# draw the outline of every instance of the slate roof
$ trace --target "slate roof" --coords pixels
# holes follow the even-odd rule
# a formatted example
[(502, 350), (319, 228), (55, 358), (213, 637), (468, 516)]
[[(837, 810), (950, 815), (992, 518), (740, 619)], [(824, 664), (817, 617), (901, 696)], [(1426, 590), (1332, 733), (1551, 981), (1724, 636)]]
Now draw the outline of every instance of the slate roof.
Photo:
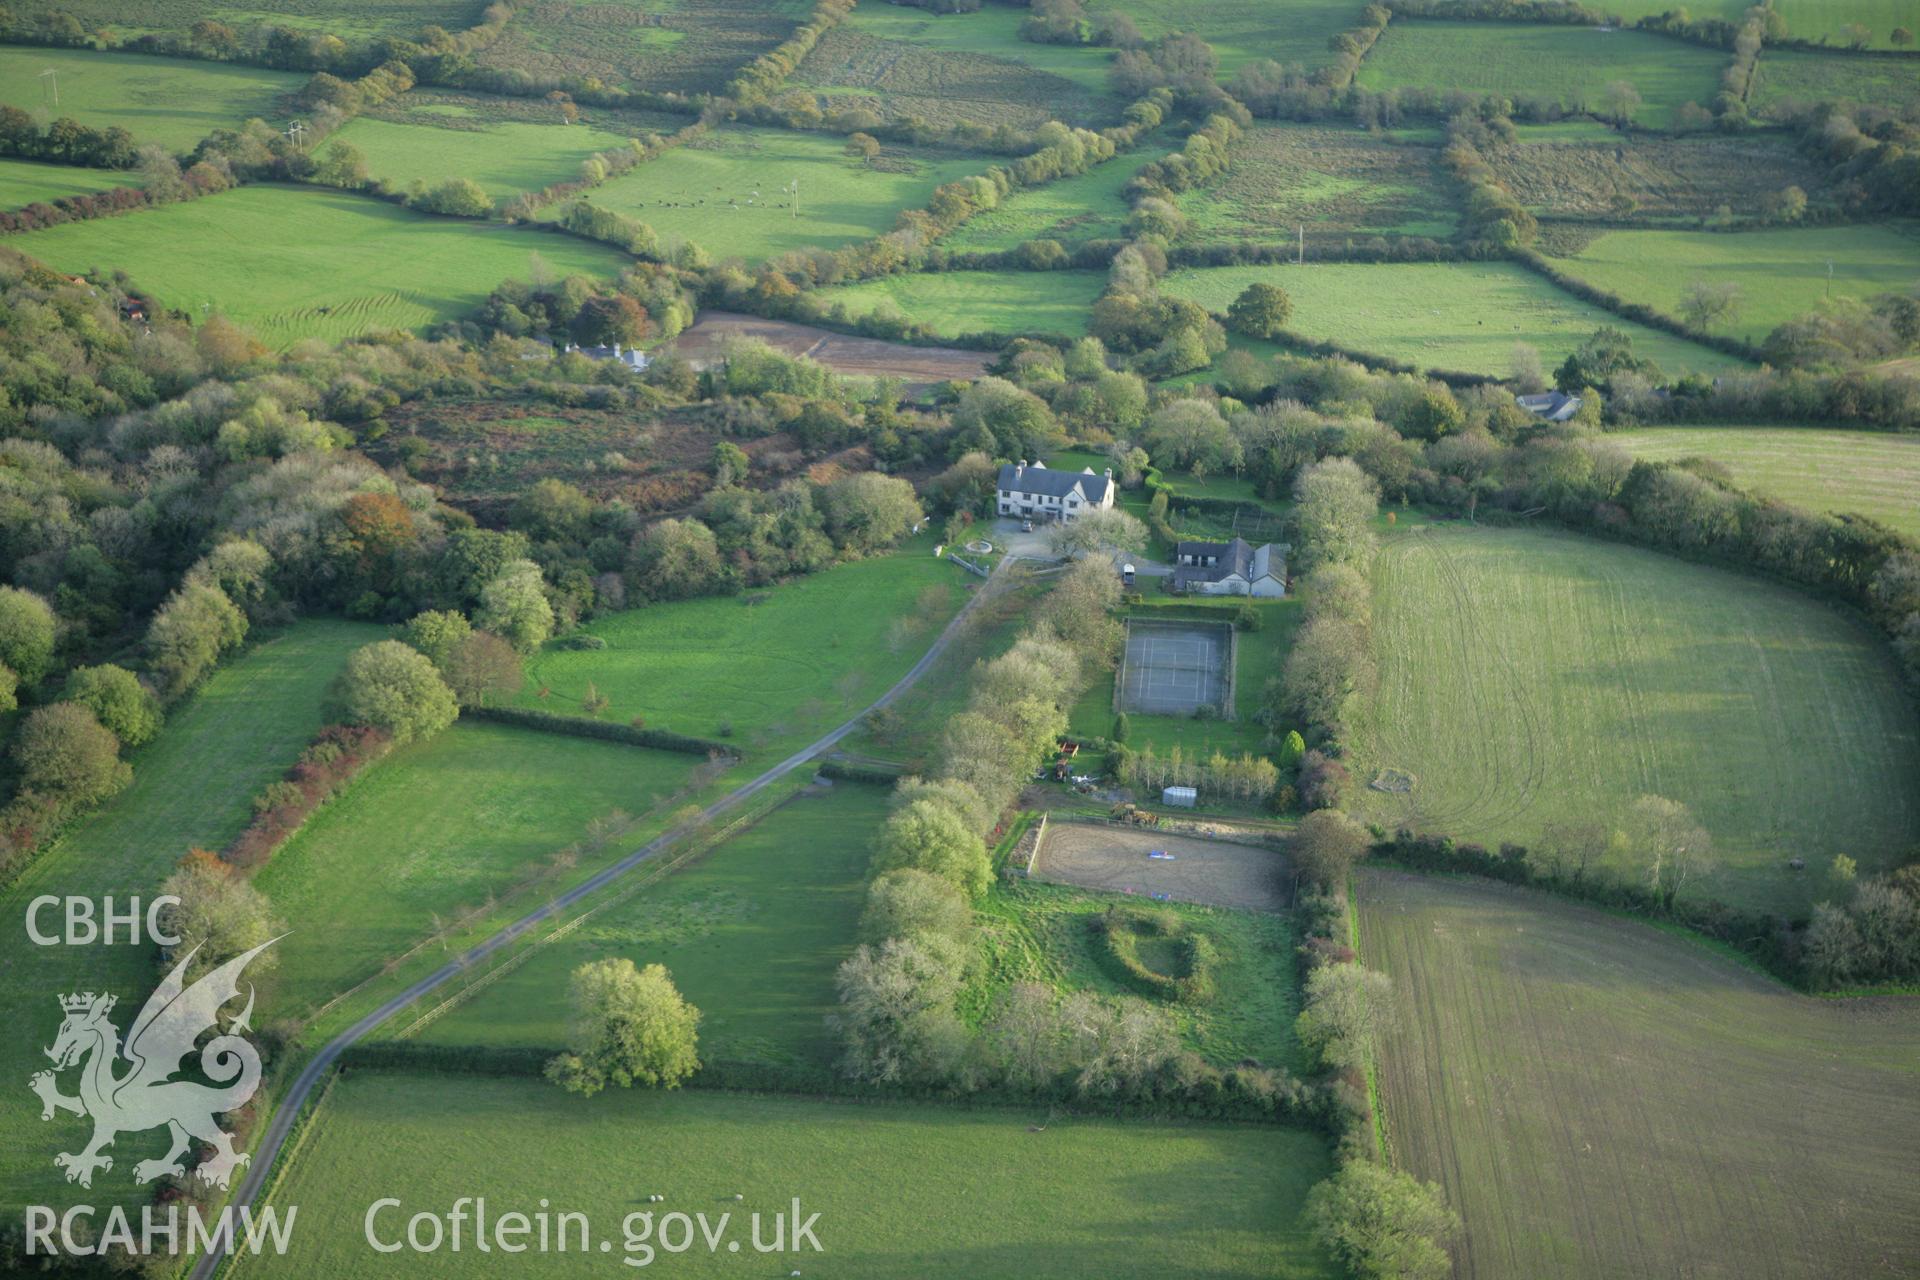
[(1078, 487), (1089, 502), (1097, 505), (1103, 502), (1109, 485), (1108, 479), (1087, 469), (1079, 472), (1046, 468), (1042, 462), (1029, 464), (1003, 464), (999, 471), (998, 489), (1007, 491), (1063, 498)]

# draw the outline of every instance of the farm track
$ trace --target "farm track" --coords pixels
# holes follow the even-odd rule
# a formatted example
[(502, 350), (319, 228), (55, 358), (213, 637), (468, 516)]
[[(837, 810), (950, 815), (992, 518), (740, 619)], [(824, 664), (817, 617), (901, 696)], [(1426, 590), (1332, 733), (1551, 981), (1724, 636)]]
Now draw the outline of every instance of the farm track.
[[(516, 921), (377, 1007), (325, 1045), (302, 1070), (278, 1104), (231, 1203), (236, 1207), (254, 1205), (271, 1177), (279, 1153), (296, 1124), (309, 1096), (347, 1049), (399, 1013), (537, 927), (646, 864), (698, 827), (708, 824), (817, 758), (859, 727), (866, 716), (891, 704), (911, 687), (938, 661), (981, 603), (1001, 593), (1010, 579), (1000, 570), (1015, 561), (1011, 557), (997, 565), (994, 576), (960, 609), (912, 668), (876, 700), (854, 716), (749, 781), (706, 806), (700, 813)], [(228, 1253), (224, 1239), (202, 1255), (190, 1273), (192, 1280), (211, 1280)]]

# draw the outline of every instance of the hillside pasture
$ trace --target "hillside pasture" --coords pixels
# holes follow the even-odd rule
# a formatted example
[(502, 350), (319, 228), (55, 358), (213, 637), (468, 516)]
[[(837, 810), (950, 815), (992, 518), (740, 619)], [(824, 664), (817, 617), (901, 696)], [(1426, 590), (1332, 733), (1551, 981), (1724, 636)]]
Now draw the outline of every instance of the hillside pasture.
[(1208, 0), (1203, 4), (1190, 4), (1175, 0), (1096, 0), (1087, 7), (1097, 15), (1108, 11), (1126, 14), (1149, 41), (1168, 34), (1193, 33), (1209, 43), (1218, 55), (1223, 80), (1247, 63), (1263, 59), (1312, 69), (1329, 61), (1328, 39), (1356, 24), (1357, 11), (1334, 0)]
[(1630, 83), (1644, 102), (1634, 121), (1646, 126), (1665, 127), (1682, 103), (1710, 104), (1728, 55), (1722, 51), (1637, 31), (1575, 26), (1468, 22), (1393, 21), (1361, 65), (1356, 82), (1366, 89), (1426, 88), (1563, 104), (1571, 108), (1599, 110), (1609, 83)]
[(668, 0), (664, 4), (619, 0), (582, 4), (567, 0), (533, 0), (519, 6), (501, 37), (474, 59), (482, 66), (524, 72), (535, 78), (594, 77), (614, 86), (680, 93), (720, 92), (738, 68), (783, 42), (806, 17), (811, 6), (804, 0)]
[(930, 543), (921, 538), (894, 554), (848, 563), (765, 590), (645, 606), (597, 619), (582, 631), (606, 642), (606, 649), (584, 650), (551, 645), (531, 662), (521, 704), (561, 713), (576, 712), (589, 682), (611, 701), (605, 718), (624, 723), (641, 714), (648, 726), (708, 738), (730, 736), (744, 748), (764, 753), (769, 763), (857, 713), (910, 669), (964, 601), (967, 578), (956, 566), (932, 558)]
[(1295, 305), (1289, 327), (1299, 335), (1430, 368), (1504, 376), (1510, 371), (1514, 343), (1528, 343), (1551, 368), (1601, 326), (1623, 329), (1632, 337), (1636, 352), (1653, 357), (1665, 372), (1718, 371), (1739, 365), (1732, 358), (1665, 333), (1636, 325), (1565, 293), (1542, 278), (1510, 263), (1311, 263), (1186, 269), (1168, 273), (1162, 288), (1222, 314), (1243, 289), (1254, 282), (1276, 283), (1287, 291)]
[(92, 169), (7, 158), (0, 160), (0, 210), (13, 210), (38, 202), (50, 202), (64, 197), (101, 192), (119, 187), (140, 185), (141, 177), (137, 172)]
[(1859, 57), (1837, 52), (1831, 53), (1802, 50), (1776, 50), (1763, 52), (1748, 100), (1756, 117), (1787, 114), (1787, 108), (1834, 101), (1852, 107), (1874, 107), (1899, 112), (1920, 103), (1920, 80), (1911, 61)]
[(1899, 1000), (1818, 1000), (1794, 994), (1689, 939), (1523, 888), (1368, 870), (1357, 880), (1361, 960), (1390, 974), (1399, 1016), (1379, 1055), (1380, 1089), (1394, 1162), (1419, 1177), (1439, 1181), (1466, 1225), (1453, 1273), (1464, 1280), (1528, 1275), (1590, 1280), (1631, 1275), (1735, 1276), (1779, 1280), (1815, 1275), (1899, 1275), (1920, 1233), (1920, 1187), (1909, 1174), (1920, 1118), (1911, 1101), (1920, 1062), (1920, 1008)]
[[(925, 207), (938, 185), (987, 170), (991, 159), (946, 149), (889, 148), (871, 165), (846, 154), (846, 141), (837, 135), (756, 128), (717, 129), (587, 193), (590, 203), (637, 218), (663, 236), (696, 243), (718, 259), (738, 257), (756, 261), (785, 252), (836, 248), (886, 232), (903, 209)], [(783, 189), (794, 180), (801, 184), (798, 214)]]
[(578, 177), (581, 164), (593, 153), (620, 148), (628, 137), (591, 127), (515, 121), (489, 122), (480, 128), (442, 126), (362, 117), (352, 120), (332, 137), (363, 152), (370, 176), (402, 191), (415, 181), (431, 186), (453, 176), (470, 178), (497, 201)]
[(570, 973), (582, 963), (611, 956), (667, 965), (683, 995), (702, 1010), (701, 1044), (707, 1060), (828, 1069), (840, 1047), (825, 1018), (836, 1008), (834, 974), (854, 948), (865, 895), (871, 840), (887, 813), (888, 791), (880, 786), (842, 782), (809, 788), (684, 869), (601, 912), (426, 1027), (418, 1037), (424, 1044), (557, 1047), (566, 1043), (567, 1008), (563, 996)]
[(1588, 124), (1599, 136), (1572, 136), (1559, 125), (1523, 131), (1520, 145), (1488, 149), (1486, 159), (1520, 202), (1536, 214), (1555, 218), (1612, 221), (1628, 215), (1640, 221), (1709, 217), (1723, 205), (1746, 214), (1790, 184), (1819, 199), (1822, 175), (1786, 137), (1772, 133), (1666, 136), (1639, 134), (1630, 137)]
[(625, 1250), (622, 1220), (636, 1211), (705, 1213), (711, 1225), (727, 1212), (734, 1242), (750, 1240), (749, 1215), (763, 1214), (764, 1239), (798, 1196), (823, 1251), (774, 1256), (706, 1249), (646, 1255), (680, 1277), (729, 1277), (823, 1273), (847, 1280), (950, 1280), (1025, 1275), (1091, 1280), (1131, 1274), (1182, 1280), (1318, 1280), (1338, 1273), (1310, 1241), (1300, 1213), (1306, 1191), (1332, 1168), (1322, 1138), (1300, 1131), (1263, 1126), (1082, 1119), (1025, 1111), (822, 1101), (690, 1091), (611, 1090), (588, 1100), (541, 1080), (353, 1072), (335, 1084), (309, 1138), (272, 1198), (301, 1209), (289, 1252), (247, 1260), (246, 1277), (444, 1275), (449, 1257), (408, 1251), (382, 1256), (366, 1245), (367, 1152), (379, 1152), (379, 1195), (399, 1196), (405, 1207), (393, 1223), (431, 1205), (440, 1214), (460, 1196), (484, 1195), (491, 1209), (535, 1212), (538, 1201), (586, 1214), (611, 1251), (526, 1253), (516, 1269), (536, 1277), (606, 1275)]
[(1627, 299), (1677, 315), (1687, 289), (1695, 282), (1736, 285), (1740, 292), (1740, 308), (1723, 330), (1757, 342), (1776, 326), (1818, 308), (1826, 298), (1864, 298), (1879, 293), (1909, 290), (1920, 284), (1920, 224), (1883, 224), (1724, 233), (1674, 230), (1610, 231), (1595, 238), (1571, 258), (1558, 262), (1562, 270)]
[(59, 270), (80, 274), (96, 267), (125, 271), (134, 286), (197, 318), (215, 310), (254, 332), (267, 345), (281, 349), (307, 337), (335, 342), (377, 329), (419, 329), (469, 313), (505, 278), (527, 278), (536, 252), (556, 277), (574, 273), (605, 278), (617, 274), (627, 257), (616, 250), (579, 239), (493, 223), (430, 217), (375, 199), (327, 189), (259, 185), (120, 217), (59, 226), (10, 237), (11, 246)]
[(1805, 427), (1720, 426), (1647, 428), (1611, 433), (1605, 439), (1639, 458), (1670, 462), (1695, 456), (1726, 466), (1738, 486), (1812, 511), (1863, 514), (1920, 539), (1920, 435)]
[(669, 825), (667, 817), (684, 796), (699, 757), (479, 722), (462, 722), (427, 742), (410, 745), (374, 766), (343, 795), (321, 810), (255, 875), (255, 883), (289, 922), (307, 922), (282, 943), (282, 971), (272, 1004), (275, 1016), (303, 1017), (358, 982), (378, 974), (386, 961), (471, 911), (544, 874), (543, 889), (559, 884), (571, 869), (555, 856), (588, 837), (590, 824), (619, 813), (640, 820), (616, 840), (623, 853)]
[[(223, 848), (248, 822), (253, 797), (287, 768), (321, 725), (325, 693), (351, 650), (382, 635), (379, 627), (315, 619), (259, 643), (215, 672), (200, 690), (174, 710), (158, 739), (130, 755), (133, 783), (38, 856), (0, 894), (0, 910), (12, 924), (0, 938), (0, 996), (25, 1026), (0, 1049), (0, 1061), (10, 1077), (22, 1081), (49, 1064), (41, 1050), (52, 1042), (60, 1018), (56, 995), (85, 989), (115, 993), (129, 1018), (158, 978), (150, 946), (34, 946), (23, 928), (29, 902), (40, 894), (89, 898), (151, 896), (189, 848)], [(0, 1097), (0, 1209), (15, 1215), (24, 1204), (54, 1204), (70, 1190), (51, 1157), (84, 1134), (79, 1122), (42, 1123), (39, 1102), (23, 1088)], [(129, 1180), (98, 1181), (92, 1193), (103, 1207), (118, 1195), (148, 1197)]]
[(901, 274), (820, 290), (818, 296), (853, 319), (879, 311), (931, 326), (939, 335), (956, 338), (975, 333), (1034, 334), (1071, 339), (1086, 335), (1091, 305), (1105, 288), (1105, 274), (1091, 271), (963, 271), (942, 273)]
[[(1803, 913), (1825, 890), (1821, 872), (1839, 852), (1856, 858), (1863, 874), (1901, 864), (1920, 835), (1920, 799), (1910, 782), (1920, 768), (1920, 729), (1883, 642), (1857, 621), (1787, 588), (1615, 544), (1539, 532), (1431, 529), (1389, 538), (1376, 560), (1374, 609), (1378, 694), (1361, 718), (1355, 771), (1368, 816), (1390, 828), (1402, 825), (1486, 844), (1536, 842), (1551, 822), (1590, 823), (1612, 830), (1637, 797), (1651, 793), (1687, 804), (1713, 837), (1717, 868), (1686, 892), (1751, 908)], [(1411, 773), (1412, 792), (1392, 795), (1364, 787), (1377, 769)], [(1604, 871), (1643, 882), (1646, 873), (1629, 853), (1610, 853)]]
[(918, 118), (942, 127), (959, 121), (1030, 128), (1053, 118), (1088, 127), (1109, 122), (1120, 106), (1107, 92), (1105, 69), (1109, 51), (1075, 46), (1037, 44), (1020, 40), (1017, 30), (1025, 15), (1018, 10), (992, 5), (973, 13), (938, 15), (915, 7), (863, 6), (823, 38), (800, 67), (794, 79), (837, 107), (865, 107), (886, 121)]
[(1303, 226), (1309, 249), (1337, 248), (1356, 237), (1428, 237), (1442, 240), (1453, 233), (1457, 218), (1447, 199), (1448, 186), (1434, 148), (1398, 143), (1351, 129), (1295, 125), (1259, 125), (1249, 130), (1236, 147), (1232, 167), (1211, 185), (1181, 194), (1177, 204), (1193, 223), (1186, 239), (1196, 243), (1235, 242), (1288, 243)]
[(1013, 193), (997, 208), (974, 216), (940, 242), (953, 252), (989, 252), (1009, 250), (1029, 240), (1052, 239), (1071, 249), (1092, 240), (1123, 238), (1129, 210), (1121, 190), (1143, 166), (1161, 158), (1165, 151), (1150, 140), (1084, 173)]
[[(305, 82), (306, 76), (246, 66), (98, 51), (10, 46), (0, 48), (0, 102), (29, 111), (43, 124), (57, 117), (69, 117), (94, 128), (122, 127), (139, 143), (156, 143), (183, 155), (215, 129), (240, 127), (248, 118), (261, 117), (281, 128), (296, 112), (285, 99)], [(58, 103), (52, 99), (57, 84)]]

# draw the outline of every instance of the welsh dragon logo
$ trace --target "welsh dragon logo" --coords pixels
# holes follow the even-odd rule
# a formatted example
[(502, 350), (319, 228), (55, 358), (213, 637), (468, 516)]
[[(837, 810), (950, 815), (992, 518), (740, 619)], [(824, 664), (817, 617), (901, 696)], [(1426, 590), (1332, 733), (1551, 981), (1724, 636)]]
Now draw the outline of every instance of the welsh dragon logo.
[[(255, 996), (249, 983), (245, 1008), (199, 1050), (200, 1069), (215, 1085), (173, 1079), (203, 1033), (217, 1027), (220, 1009), (239, 994), (238, 976), (271, 941), (231, 959), (188, 986), (184, 977), (194, 952), (183, 957), (147, 1001), (129, 1029), (124, 1048), (109, 1016), (117, 997), (89, 992), (60, 997), (64, 1018), (53, 1046), (45, 1050), (55, 1068), (36, 1073), (28, 1084), (43, 1102), (43, 1122), (62, 1110), (93, 1118), (93, 1137), (80, 1152), (55, 1155), (68, 1180), (90, 1188), (95, 1169), (112, 1169), (113, 1159), (102, 1152), (120, 1135), (166, 1126), (172, 1144), (164, 1158), (138, 1161), (132, 1173), (137, 1183), (186, 1172), (182, 1159), (195, 1139), (214, 1147), (214, 1154), (199, 1165), (195, 1175), (210, 1185), (226, 1188), (233, 1172), (251, 1158), (234, 1150), (232, 1137), (213, 1118), (243, 1105), (258, 1087), (262, 1068), (255, 1048), (237, 1033), (248, 1030)], [(55, 1073), (79, 1065), (78, 1096), (60, 1094)], [(123, 1060), (130, 1068), (115, 1074)]]

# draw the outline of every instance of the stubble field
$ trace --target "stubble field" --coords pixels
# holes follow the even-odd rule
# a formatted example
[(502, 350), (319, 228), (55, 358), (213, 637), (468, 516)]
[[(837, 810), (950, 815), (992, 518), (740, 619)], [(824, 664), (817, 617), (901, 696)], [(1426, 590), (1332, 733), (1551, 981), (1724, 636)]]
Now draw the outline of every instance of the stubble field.
[(1379, 1053), (1380, 1084), (1394, 1161), (1422, 1178), (1440, 1181), (1466, 1224), (1453, 1273), (1464, 1280), (1546, 1275), (1572, 1280), (1675, 1275), (1745, 1280), (1908, 1274), (1920, 1228), (1920, 1187), (1910, 1175), (1920, 1118), (1910, 1099), (1920, 1080), (1920, 1008), (1899, 1000), (1818, 1000), (1793, 993), (1690, 940), (1531, 891), (1481, 882), (1366, 870), (1357, 880), (1361, 960), (1392, 976), (1398, 1020)]

